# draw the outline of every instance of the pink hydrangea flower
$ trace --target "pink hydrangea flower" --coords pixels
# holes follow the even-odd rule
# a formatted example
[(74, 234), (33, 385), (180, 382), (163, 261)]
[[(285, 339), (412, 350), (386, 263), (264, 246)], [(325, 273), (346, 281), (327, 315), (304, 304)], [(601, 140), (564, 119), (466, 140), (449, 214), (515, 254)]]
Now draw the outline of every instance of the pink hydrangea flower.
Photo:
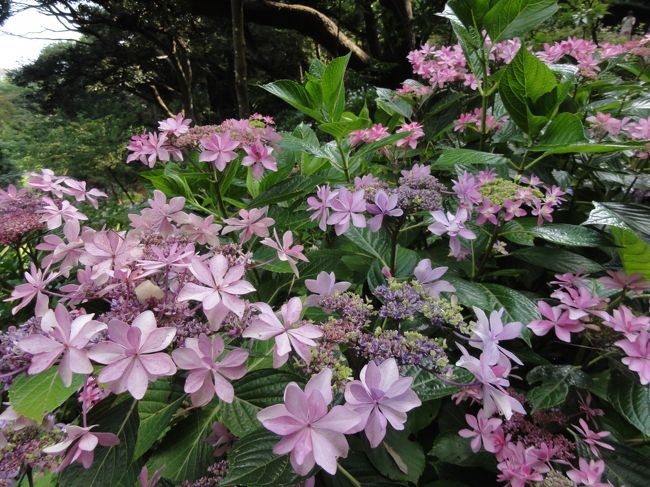
[(329, 217), (329, 209), (331, 208), (332, 202), (338, 195), (338, 191), (332, 191), (329, 186), (318, 186), (317, 189), (316, 196), (311, 196), (306, 199), (309, 206), (309, 211), (314, 211), (310, 217), (310, 221), (319, 220), (319, 228), (324, 232), (327, 228), (327, 221)]
[(396, 133), (400, 133), (411, 132), (410, 134), (403, 138), (396, 141), (396, 146), (399, 147), (408, 146), (412, 149), (416, 149), (417, 145), (419, 139), (424, 136), (423, 126), (419, 122), (404, 123), (400, 128), (396, 130)]
[(98, 381), (109, 385), (111, 390), (117, 394), (127, 391), (136, 399), (140, 400), (145, 395), (149, 382), (153, 382), (162, 376), (175, 375), (176, 368), (170, 356), (162, 351), (170, 345), (176, 333), (176, 329), (169, 327), (158, 328), (154, 314), (150, 311), (144, 311), (135, 318), (131, 326), (115, 318), (108, 323), (108, 341), (101, 342), (95, 346), (88, 352), (88, 356), (94, 361), (106, 365), (98, 375)]
[(195, 408), (208, 404), (215, 394), (224, 402), (231, 403), (234, 398), (234, 388), (226, 379), (234, 380), (242, 378), (246, 373), (245, 363), (248, 357), (248, 352), (242, 349), (237, 349), (230, 351), (219, 360), (225, 349), (224, 343), (220, 336), (216, 335), (210, 340), (204, 333), (197, 338), (186, 338), (184, 347), (174, 350), (172, 356), (177, 366), (182, 369), (191, 371), (187, 377), (184, 388), (185, 392), (191, 394), (192, 404)]
[(98, 206), (97, 198), (102, 197), (106, 198), (109, 196), (95, 187), (89, 190), (85, 189), (87, 185), (85, 181), (80, 181), (69, 178), (65, 178), (63, 182), (68, 187), (61, 189), (64, 193), (74, 197), (77, 202), (88, 201), (96, 210)]
[(544, 336), (551, 330), (553, 330), (558, 339), (567, 343), (571, 343), (571, 333), (577, 333), (581, 332), (585, 329), (585, 325), (581, 321), (569, 318), (569, 313), (564, 306), (556, 306), (552, 307), (547, 303), (543, 301), (538, 301), (537, 306), (540, 312), (545, 319), (533, 320), (527, 326), (538, 336)]
[(225, 226), (222, 231), (224, 235), (233, 231), (241, 231), (239, 238), (242, 244), (248, 241), (254, 235), (265, 238), (269, 236), (269, 232), (268, 228), (274, 224), (275, 220), (266, 216), (269, 207), (262, 208), (253, 208), (249, 210), (241, 209), (239, 212), (240, 219), (230, 218), (224, 220)]
[(650, 330), (650, 317), (646, 316), (635, 316), (629, 308), (623, 305), (613, 311), (612, 315), (607, 317), (603, 322), (606, 325), (618, 332), (623, 333), (628, 340), (635, 341), (640, 332)]
[(73, 320), (66, 308), (59, 303), (55, 310), (48, 310), (42, 317), (40, 326), (45, 334), (32, 334), (18, 342), (19, 348), (24, 351), (33, 355), (28, 373), (34, 375), (50, 368), (60, 356), (61, 360), (58, 369), (62, 382), (67, 388), (71, 385), (73, 372), (80, 374), (91, 374), (93, 370), (86, 348), (90, 340), (98, 333), (108, 327), (103, 323), (93, 320), (93, 314), (84, 314), (77, 317)]
[(616, 341), (614, 344), (625, 352), (627, 356), (621, 360), (631, 370), (639, 374), (641, 384), (646, 385), (650, 383), (650, 336), (647, 330), (642, 330), (634, 341), (627, 339)]
[(543, 474), (549, 471), (549, 467), (539, 460), (535, 451), (535, 447), (525, 447), (523, 443), (520, 441), (515, 444), (511, 442), (500, 452), (500, 463), (496, 466), (501, 473), (497, 478), (501, 482), (510, 482), (510, 487), (525, 487), (535, 482), (539, 482), (543, 481)]
[(446, 234), (449, 236), (451, 255), (458, 257), (462, 251), (459, 236), (469, 240), (475, 239), (476, 235), (469, 229), (463, 226), (470, 216), (466, 208), (459, 208), (455, 215), (449, 212), (446, 214), (440, 210), (430, 212), (435, 222), (427, 227), (430, 232), (439, 236)]
[(374, 203), (367, 204), (367, 211), (374, 216), (368, 221), (368, 227), (374, 232), (378, 232), (382, 225), (384, 217), (395, 217), (403, 215), (403, 210), (398, 207), (398, 196), (396, 192), (388, 196), (384, 190), (378, 190), (375, 195)]
[(476, 221), (476, 225), (481, 225), (488, 221), (494, 225), (498, 224), (497, 215), (501, 208), (497, 205), (492, 204), (489, 198), (487, 198), (482, 201), (481, 205), (476, 208), (476, 210), (479, 215)]
[(360, 419), (355, 431), (364, 430), (372, 448), (376, 448), (385, 436), (388, 422), (396, 430), (403, 430), (407, 417), (406, 412), (421, 405), (421, 401), (411, 388), (413, 377), (400, 377), (397, 362), (391, 358), (378, 365), (373, 361), (364, 366), (360, 373), (360, 379), (347, 383), (345, 392), (346, 406), (359, 415)]
[(591, 431), (585, 419), (579, 418), (579, 426), (573, 426), (576, 431), (582, 436), (582, 441), (589, 446), (592, 454), (597, 457), (600, 457), (598, 447), (610, 450), (614, 450), (613, 446), (600, 440), (609, 436), (610, 436), (610, 432), (606, 431), (599, 432)]
[(518, 364), (523, 365), (523, 363), (511, 352), (502, 347), (499, 342), (505, 340), (511, 340), (519, 337), (523, 326), (521, 322), (511, 322), (504, 325), (502, 318), (505, 309), (495, 310), (490, 313), (489, 319), (483, 310), (477, 307), (473, 307), (477, 320), (472, 329), (472, 334), (469, 341), (469, 345), (482, 350), (481, 359), (486, 361), (491, 365), (498, 363), (501, 353)]
[(437, 299), (439, 298), (441, 292), (454, 292), (456, 291), (455, 287), (445, 280), (440, 279), (447, 271), (449, 267), (442, 267), (432, 268), (432, 264), (430, 259), (423, 259), (418, 263), (413, 272), (416, 279), (426, 291)]
[(340, 188), (337, 195), (333, 200), (331, 205), (333, 213), (328, 218), (327, 223), (334, 225), (336, 235), (341, 235), (347, 231), (351, 223), (356, 227), (361, 228), (365, 228), (367, 223), (363, 214), (366, 210), (366, 203), (364, 194), (364, 190), (352, 192), (345, 188)]
[(610, 135), (619, 135), (621, 131), (629, 121), (629, 117), (625, 117), (622, 119), (617, 119), (608, 114), (597, 112), (595, 116), (590, 116), (586, 118), (586, 121), (590, 123), (592, 129), (595, 130), (604, 132)]
[(70, 269), (76, 265), (79, 259), (84, 252), (83, 249), (84, 244), (83, 240), (80, 236), (80, 226), (78, 220), (71, 220), (66, 222), (63, 228), (63, 232), (65, 240), (54, 234), (44, 235), (42, 243), (38, 244), (36, 249), (51, 253), (42, 260), (44, 265), (49, 266), (60, 262), (59, 271), (63, 276), (68, 277)]
[(316, 279), (305, 279), (305, 286), (312, 294), (307, 297), (305, 301), (305, 306), (314, 307), (318, 307), (321, 300), (326, 297), (332, 296), (336, 294), (345, 292), (351, 285), (351, 283), (344, 281), (337, 283), (334, 272), (329, 273), (322, 271), (317, 275)]
[(567, 471), (567, 477), (577, 484), (592, 487), (610, 487), (613, 485), (609, 482), (600, 482), (605, 469), (605, 463), (601, 460), (588, 460), (584, 458), (579, 458), (579, 468)]
[[(240, 279), (244, 276), (245, 270), (244, 265), (237, 265), (230, 267), (227, 258), (220, 254), (216, 254), (206, 263), (197, 257), (193, 258), (189, 268), (192, 274), (201, 284), (190, 282), (186, 284), (179, 293), (178, 300), (182, 302), (187, 300), (200, 301), (207, 315), (219, 305), (223, 306), (241, 317), (246, 306), (240, 296), (256, 290), (248, 281)], [(213, 323), (214, 327), (221, 323)]]
[(51, 199), (45, 196), (42, 200), (46, 203), (40, 211), (43, 216), (41, 221), (45, 223), (50, 231), (58, 228), (63, 224), (63, 221), (78, 220), (87, 220), (88, 218), (69, 202), (65, 200), (61, 201), (61, 206)]
[(214, 449), (213, 455), (217, 457), (221, 456), (227, 452), (231, 447), (235, 437), (221, 422), (214, 422), (212, 425), (212, 433), (206, 438), (206, 442), (210, 444)]
[(273, 448), (273, 452), (280, 455), (290, 453), (290, 461), (293, 468), (299, 475), (307, 475), (316, 464), (332, 475), (336, 473), (338, 458), (347, 456), (349, 447), (344, 435), (358, 424), (360, 418), (349, 409), (343, 406), (335, 406), (328, 412), (328, 406), (333, 400), (331, 385), (332, 373), (330, 369), (325, 369), (310, 379), (303, 390), (294, 382), (287, 384), (284, 394), (284, 404), (278, 404), (265, 408), (256, 415), (265, 428), (283, 437)]
[(166, 162), (172, 159), (182, 161), (183, 159), (182, 152), (177, 148), (168, 143), (168, 137), (167, 133), (148, 133), (146, 134), (133, 136), (127, 148), (131, 153), (126, 159), (127, 164), (135, 160), (138, 160), (152, 169), (158, 160), (162, 162)]
[(201, 143), (203, 150), (200, 155), (199, 161), (212, 162), (219, 171), (224, 171), (228, 163), (237, 158), (237, 154), (235, 151), (239, 146), (239, 142), (232, 140), (228, 132), (220, 134), (214, 134), (207, 138), (201, 139)]
[(20, 303), (12, 309), (13, 316), (20, 310), (29, 304), (36, 297), (35, 312), (35, 317), (42, 317), (48, 309), (49, 305), (49, 299), (44, 292), (49, 284), (59, 276), (56, 272), (50, 273), (48, 267), (43, 271), (31, 263), (29, 272), (25, 272), (24, 275), (27, 282), (17, 285), (12, 292), (10, 297), (4, 301), (12, 301), (20, 299)]
[(650, 116), (646, 119), (640, 119), (635, 123), (631, 124), (627, 126), (627, 131), (632, 138), (639, 140), (650, 140)]
[(479, 192), (480, 184), (473, 175), (465, 171), (462, 175), (459, 176), (457, 180), (453, 180), (454, 185), (451, 187), (463, 206), (471, 209), (473, 206), (481, 202), (483, 198)]
[(300, 321), (302, 306), (300, 298), (294, 297), (281, 307), (280, 313), (282, 322), (267, 303), (255, 303), (254, 306), (261, 312), (243, 333), (243, 337), (264, 340), (275, 339), (275, 344), (273, 350), (273, 365), (276, 369), (286, 363), (292, 349), (308, 364), (311, 360), (311, 348), (318, 344), (313, 340), (322, 336), (322, 331), (312, 324), (306, 324)]
[(471, 429), (463, 429), (459, 431), (459, 435), (464, 438), (471, 439), (470, 445), (473, 452), (478, 453), (482, 446), (487, 451), (495, 454), (498, 450), (495, 440), (498, 435), (497, 431), (501, 429), (502, 422), (500, 419), (486, 416), (482, 408), (475, 416), (466, 413), (465, 418)]
[(152, 230), (157, 231), (164, 235), (169, 235), (173, 233), (175, 228), (172, 222), (185, 222), (187, 218), (187, 214), (182, 211), (186, 201), (184, 197), (175, 197), (170, 199), (168, 204), (165, 194), (161, 191), (154, 189), (153, 198), (148, 200), (150, 208), (143, 209), (141, 213), (143, 218)]
[(185, 119), (182, 113), (179, 113), (173, 117), (168, 118), (159, 122), (158, 128), (161, 132), (165, 132), (169, 134), (173, 135), (177, 137), (186, 133), (189, 131), (189, 126), (193, 120), (189, 119)]
[(139, 241), (133, 233), (117, 232), (113, 230), (93, 232), (95, 231), (85, 232), (82, 236), (84, 243), (85, 253), (81, 255), (79, 260), (83, 265), (92, 266), (93, 271), (92, 275), (94, 280), (103, 277), (112, 277), (115, 272), (122, 270), (141, 256), (142, 250), (139, 246)]
[(214, 223), (214, 216), (210, 214), (207, 218), (202, 218), (195, 214), (188, 214), (187, 218), (184, 223), (181, 229), (191, 240), (201, 245), (206, 245), (215, 246), (219, 243), (218, 234), (222, 227), (221, 225)]
[(274, 229), (274, 239), (267, 238), (263, 239), (260, 243), (276, 250), (278, 259), (281, 261), (287, 261), (296, 276), (300, 276), (296, 264), (296, 259), (306, 262), (309, 262), (308, 258), (303, 254), (304, 247), (301, 245), (293, 245), (293, 235), (291, 231), (287, 231), (283, 234), (282, 241), (280, 241), (276, 229)]
[(520, 207), (523, 202), (519, 200), (515, 201), (509, 199), (504, 202), (503, 207), (505, 211), (504, 216), (504, 221), (509, 221), (515, 218), (526, 216), (526, 210)]
[(607, 271), (608, 276), (602, 277), (598, 279), (605, 289), (623, 290), (623, 289), (635, 291), (644, 291), (650, 289), (650, 282), (640, 273), (635, 273), (628, 275), (622, 271), (611, 271)]
[(275, 158), (271, 155), (273, 148), (269, 147), (258, 141), (250, 146), (244, 146), (244, 149), (247, 155), (242, 160), (241, 164), (244, 166), (252, 166), (251, 170), (254, 178), (260, 180), (265, 169), (272, 171), (277, 171), (277, 164)]
[(586, 318), (590, 313), (604, 319), (608, 317), (607, 313), (599, 309), (603, 307), (605, 300), (586, 287), (582, 286), (576, 289), (567, 287), (564, 291), (557, 290), (550, 295), (558, 300), (569, 310), (569, 318), (575, 320)]
[(46, 192), (50, 192), (59, 198), (63, 197), (63, 188), (61, 184), (65, 178), (63, 177), (56, 176), (52, 170), (44, 168), (40, 174), (33, 172), (29, 174), (28, 185), (33, 188)]
[(94, 451), (97, 446), (110, 447), (118, 445), (120, 442), (119, 438), (113, 433), (106, 433), (92, 432), (91, 430), (95, 426), (83, 427), (72, 425), (68, 425), (64, 427), (66, 435), (65, 440), (52, 446), (44, 448), (43, 452), (47, 454), (59, 455), (67, 451), (62, 461), (56, 469), (57, 473), (63, 470), (69, 465), (75, 462), (79, 463), (86, 469), (90, 468), (94, 460)]
[(418, 164), (414, 164), (410, 170), (402, 170), (401, 175), (405, 177), (410, 177), (416, 179), (425, 177), (431, 175), (431, 168), (432, 167)]

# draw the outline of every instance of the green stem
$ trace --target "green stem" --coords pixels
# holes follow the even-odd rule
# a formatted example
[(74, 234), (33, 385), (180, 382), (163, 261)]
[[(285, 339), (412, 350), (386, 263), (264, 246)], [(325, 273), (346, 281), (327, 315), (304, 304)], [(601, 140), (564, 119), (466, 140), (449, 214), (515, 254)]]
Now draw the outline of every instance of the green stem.
[(353, 477), (351, 473), (349, 472), (338, 463), (337, 465), (340, 472), (344, 476), (345, 476), (354, 487), (362, 487), (362, 485), (357, 479)]
[(222, 218), (227, 218), (227, 213), (221, 193), (220, 187), (220, 183), (217, 170), (215, 166), (212, 166), (215, 186), (215, 190), (217, 197), (218, 206), (221, 213)]
[(397, 242), (400, 231), (400, 225), (399, 223), (391, 234), (391, 253), (390, 264), (391, 272), (395, 275), (397, 270), (396, 267)]
[(536, 164), (550, 155), (549, 153), (543, 153), (543, 154), (535, 159), (530, 163), (523, 168), (523, 170), (527, 170), (531, 168), (536, 165)]
[(341, 144), (340, 138), (336, 138), (336, 142), (338, 150), (341, 155), (343, 166), (342, 168), (345, 176), (348, 183), (351, 183), (352, 181), (350, 176), (348, 164), (348, 160)]
[(496, 242), (499, 235), (499, 232), (501, 225), (500, 221), (498, 224), (494, 226), (492, 233), (489, 240), (485, 251), (482, 256), (476, 271), (474, 278), (479, 277), (483, 274), (485, 266), (491, 254), (491, 250)]

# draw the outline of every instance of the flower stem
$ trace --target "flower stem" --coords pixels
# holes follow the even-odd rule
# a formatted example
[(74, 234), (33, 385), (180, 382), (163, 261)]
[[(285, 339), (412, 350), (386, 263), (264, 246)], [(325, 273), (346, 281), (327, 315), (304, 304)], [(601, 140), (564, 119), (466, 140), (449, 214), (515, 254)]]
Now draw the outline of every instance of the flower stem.
[(345, 176), (348, 183), (351, 183), (352, 181), (350, 176), (348, 164), (348, 160), (346, 156), (340, 141), (339, 138), (336, 138), (336, 142), (338, 150), (341, 155), (342, 164), (342, 168)]
[(337, 465), (339, 470), (343, 476), (345, 476), (354, 487), (362, 487), (361, 483), (349, 472), (338, 463)]
[(213, 172), (214, 180), (218, 206), (221, 213), (222, 218), (227, 218), (227, 214), (223, 199), (222, 198), (220, 187), (220, 183), (217, 170), (215, 166), (212, 166)]

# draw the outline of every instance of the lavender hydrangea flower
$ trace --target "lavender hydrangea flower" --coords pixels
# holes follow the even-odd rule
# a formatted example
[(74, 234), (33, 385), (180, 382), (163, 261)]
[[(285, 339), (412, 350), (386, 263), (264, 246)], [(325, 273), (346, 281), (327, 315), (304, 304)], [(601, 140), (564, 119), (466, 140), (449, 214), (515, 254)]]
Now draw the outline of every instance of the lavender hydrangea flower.
[(445, 280), (440, 280), (440, 277), (446, 273), (449, 267), (442, 267), (432, 268), (432, 264), (430, 259), (423, 259), (418, 263), (413, 272), (416, 279), (428, 293), (437, 299), (440, 295), (440, 292), (454, 292), (456, 291), (455, 287)]
[(366, 211), (366, 202), (364, 196), (364, 190), (355, 191), (354, 193), (342, 187), (338, 192), (337, 196), (332, 202), (332, 212), (326, 223), (334, 225), (336, 235), (340, 235), (346, 232), (350, 226), (350, 223), (359, 228), (365, 228), (367, 223), (363, 212)]
[(384, 217), (395, 217), (403, 215), (403, 210), (398, 207), (398, 195), (394, 193), (388, 196), (384, 190), (379, 190), (375, 195), (374, 204), (367, 204), (367, 211), (374, 216), (368, 221), (368, 226), (373, 232), (377, 232), (381, 228)]

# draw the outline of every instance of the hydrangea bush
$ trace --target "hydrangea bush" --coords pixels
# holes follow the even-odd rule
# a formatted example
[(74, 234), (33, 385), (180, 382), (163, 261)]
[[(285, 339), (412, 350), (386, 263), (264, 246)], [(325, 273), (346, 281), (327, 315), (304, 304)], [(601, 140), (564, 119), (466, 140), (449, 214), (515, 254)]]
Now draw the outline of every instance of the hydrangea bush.
[(553, 0), (450, 1), (444, 12), (458, 39), (456, 46), (424, 46), (408, 55), (415, 76), (395, 90), (376, 88), (376, 97), (356, 114), (347, 110), (344, 79), (348, 57), (313, 63), (304, 84), (282, 80), (263, 86), (309, 119), (290, 132), (279, 132), (269, 115), (199, 127), (181, 115), (160, 122), (158, 130), (131, 137), (126, 162), (147, 164), (151, 196), (143, 207), (129, 209), (129, 227), (106, 228), (86, 217), (84, 204), (97, 205), (102, 192), (47, 170), (31, 174), (24, 189), (10, 187), (0, 193), (0, 241), (25, 273), (6, 299), (13, 304), (14, 321), (1, 336), (0, 374), (6, 406), (0, 417), (0, 484), (82, 486), (392, 486), (646, 486), (649, 478), (650, 434), (650, 246), (647, 162), (650, 152), (649, 37), (618, 46), (571, 39), (536, 49), (519, 40), (556, 12)]

